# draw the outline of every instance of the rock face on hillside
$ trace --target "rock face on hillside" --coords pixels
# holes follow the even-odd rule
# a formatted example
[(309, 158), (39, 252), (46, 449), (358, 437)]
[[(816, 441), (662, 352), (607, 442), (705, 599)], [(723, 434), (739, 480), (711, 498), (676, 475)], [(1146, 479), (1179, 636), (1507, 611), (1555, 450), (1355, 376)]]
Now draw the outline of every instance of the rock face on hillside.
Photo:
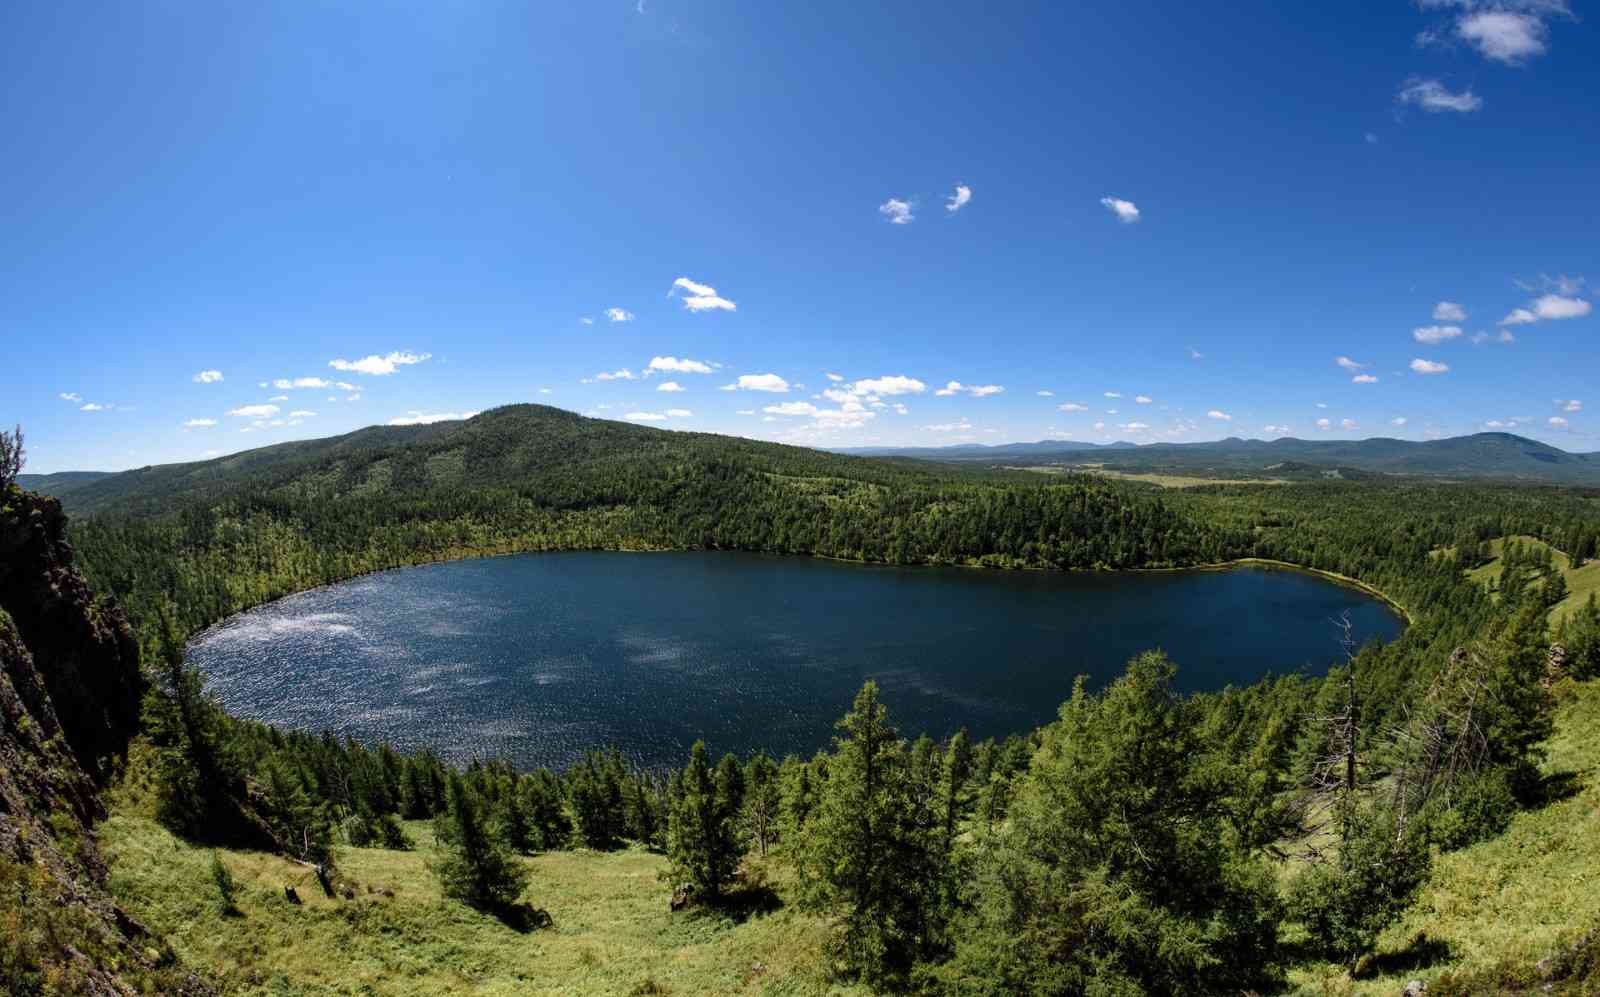
[(141, 686), (137, 647), (121, 613), (99, 606), (71, 564), (58, 503), (9, 488), (0, 494), (0, 981), (8, 993), (132, 994), (149, 992), (211, 994), (211, 987), (177, 968), (158, 941), (116, 905), (105, 889), (106, 871), (94, 840), (93, 825), (105, 815), (96, 790), (110, 760), (122, 753), (135, 730)]

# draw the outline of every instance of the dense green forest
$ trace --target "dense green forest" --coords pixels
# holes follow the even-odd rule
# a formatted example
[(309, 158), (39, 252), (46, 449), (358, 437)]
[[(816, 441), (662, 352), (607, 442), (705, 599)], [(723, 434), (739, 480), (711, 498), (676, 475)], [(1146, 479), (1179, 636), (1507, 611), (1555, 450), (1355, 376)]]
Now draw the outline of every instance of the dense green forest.
[[(711, 913), (793, 903), (829, 924), (828, 972), (878, 989), (950, 993), (1210, 993), (1279, 987), (1292, 962), (1319, 957), (1356, 968), (1426, 879), (1433, 856), (1498, 835), (1518, 811), (1542, 807), (1558, 790), (1539, 768), (1552, 720), (1550, 607), (1567, 595), (1540, 558), (1517, 555), (1517, 582), (1492, 593), (1467, 577), (1492, 537), (1535, 536), (1578, 562), (1595, 554), (1600, 501), (1575, 490), (1335, 481), (1286, 487), (1212, 486), (1175, 492), (1085, 476), (1049, 478), (860, 459), (705, 435), (665, 433), (525, 405), (415, 432), (375, 431), (88, 483), (73, 491), (71, 539), (86, 575), (134, 618), (151, 682), (143, 714), (162, 822), (188, 840), (277, 851), (313, 865), (330, 896), (340, 889), (339, 845), (410, 848), (404, 821), (432, 820), (443, 852), (435, 871), (448, 896), (528, 930), (545, 916), (517, 854), (641, 845), (666, 854), (673, 905)], [(732, 548), (881, 561), (1047, 569), (1168, 568), (1264, 557), (1342, 575), (1382, 591), (1411, 619), (1396, 642), (1359, 648), (1325, 677), (1290, 675), (1191, 698), (1173, 692), (1176, 664), (1150, 652), (1104, 690), (1078, 686), (1051, 725), (1000, 741), (934, 740), (896, 729), (869, 682), (826, 749), (809, 758), (709, 758), (699, 745), (678, 772), (638, 771), (603, 746), (566, 772), (518, 772), (490, 759), (458, 772), (432, 756), (236, 720), (211, 703), (181, 654), (186, 636), (234, 611), (286, 593), (369, 571), (449, 557), (573, 547)], [(1600, 613), (1590, 604), (1563, 623), (1561, 669), (1580, 680), (1600, 674)], [(750, 858), (770, 854), (792, 872), (781, 894), (742, 872)], [(225, 868), (216, 878), (221, 907), (231, 903)]]

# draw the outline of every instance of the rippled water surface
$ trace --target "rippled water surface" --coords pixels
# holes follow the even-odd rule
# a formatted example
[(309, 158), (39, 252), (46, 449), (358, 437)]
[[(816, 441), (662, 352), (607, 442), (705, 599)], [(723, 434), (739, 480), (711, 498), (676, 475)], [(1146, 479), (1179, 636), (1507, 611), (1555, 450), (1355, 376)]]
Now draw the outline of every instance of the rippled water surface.
[(694, 740), (702, 737), (714, 751), (809, 752), (824, 745), (863, 680), (876, 679), (901, 732), (946, 735), (963, 725), (979, 737), (1025, 730), (1051, 719), (1079, 673), (1103, 683), (1139, 650), (1161, 646), (1178, 664), (1185, 689), (1214, 689), (1305, 666), (1320, 671), (1341, 654), (1332, 620), (1348, 610), (1358, 639), (1392, 639), (1403, 625), (1385, 606), (1361, 593), (1302, 573), (1253, 569), (1208, 572), (1070, 574), (886, 567), (724, 552), (638, 554), (581, 552), (494, 558), (403, 569), (287, 598), (224, 622), (195, 640), (189, 658), (208, 675), (210, 689), (237, 715), (411, 748), (429, 745), (451, 760), (505, 757), (522, 766), (563, 765), (585, 750), (612, 744), (642, 764), (681, 764)]

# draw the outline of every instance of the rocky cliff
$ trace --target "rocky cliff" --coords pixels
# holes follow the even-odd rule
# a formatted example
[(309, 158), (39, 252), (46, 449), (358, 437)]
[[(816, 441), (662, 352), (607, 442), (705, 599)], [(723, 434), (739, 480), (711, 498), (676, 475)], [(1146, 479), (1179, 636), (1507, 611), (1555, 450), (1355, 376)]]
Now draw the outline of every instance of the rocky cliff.
[(143, 685), (136, 642), (120, 612), (97, 601), (72, 565), (59, 502), (10, 488), (0, 492), (0, 993), (25, 994), (213, 993), (208, 985), (176, 966), (169, 950), (115, 904), (105, 889), (106, 870), (95, 842), (93, 825), (105, 815), (97, 791), (135, 734)]

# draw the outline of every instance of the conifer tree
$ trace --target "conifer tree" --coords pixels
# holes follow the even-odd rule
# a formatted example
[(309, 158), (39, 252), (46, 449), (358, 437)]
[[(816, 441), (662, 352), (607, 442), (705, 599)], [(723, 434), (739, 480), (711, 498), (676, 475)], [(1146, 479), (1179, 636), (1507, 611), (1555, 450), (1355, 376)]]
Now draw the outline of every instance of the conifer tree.
[(441, 847), (441, 856), (432, 865), (445, 894), (481, 910), (498, 911), (514, 905), (528, 884), (529, 874), (492, 831), (484, 815), (481, 802), (472, 793), (465, 779), (453, 775), (449, 781), (449, 811), (435, 820), (435, 831)]
[(680, 787), (672, 808), (668, 832), (668, 856), (674, 881), (688, 884), (701, 902), (713, 902), (719, 898), (736, 870), (740, 857), (734, 826), (734, 814), (727, 810), (723, 793), (710, 766), (704, 742), (698, 740), (692, 748), (689, 762), (682, 773)]

